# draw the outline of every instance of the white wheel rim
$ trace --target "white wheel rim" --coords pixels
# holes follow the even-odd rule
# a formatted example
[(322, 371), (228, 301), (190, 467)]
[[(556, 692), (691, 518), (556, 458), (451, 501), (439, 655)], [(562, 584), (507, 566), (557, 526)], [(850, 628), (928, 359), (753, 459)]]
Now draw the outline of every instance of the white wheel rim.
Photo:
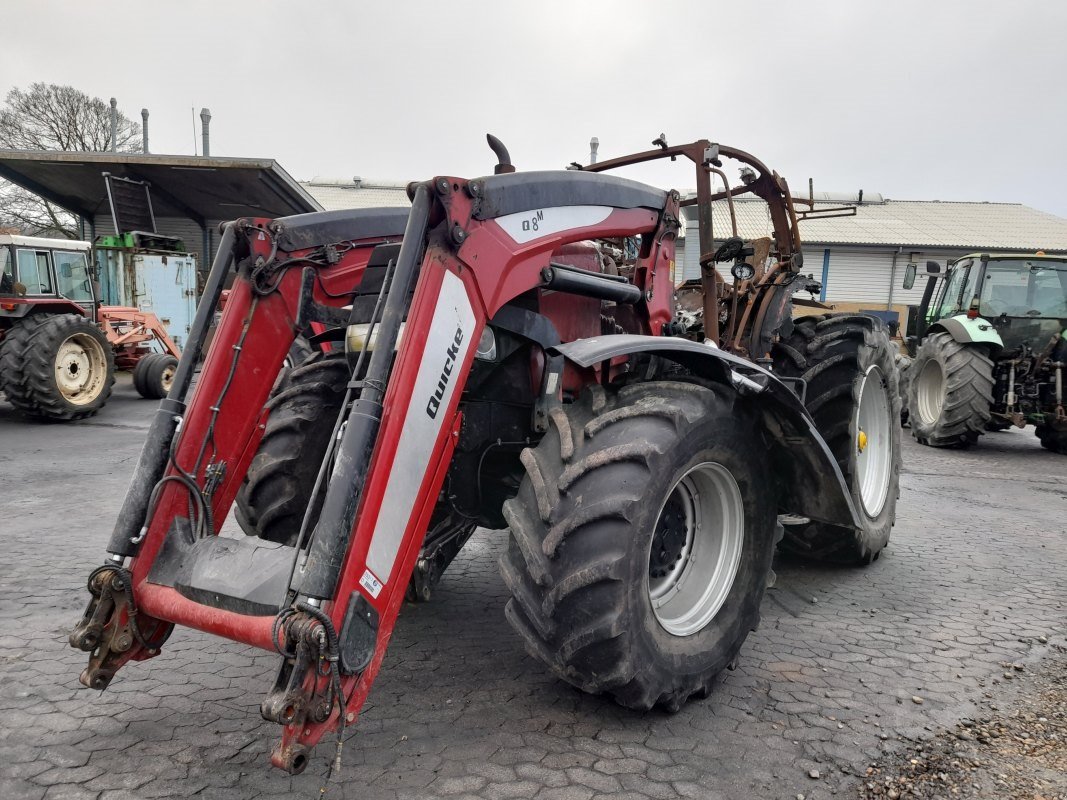
[(884, 507), (887, 497), (892, 466), (891, 418), (888, 388), (885, 376), (877, 366), (871, 366), (864, 375), (856, 414), (855, 437), (857, 475), (859, 480), (861, 501), (867, 515), (872, 518), (877, 517)]
[(168, 394), (173, 384), (173, 380), (176, 370), (176, 366), (168, 366), (163, 371), (161, 377), (161, 387), (166, 395)]
[(923, 423), (930, 425), (935, 424), (940, 417), (944, 402), (945, 386), (944, 372), (939, 362), (933, 359), (927, 360), (919, 374), (915, 379), (916, 391), (916, 410)]
[(690, 468), (675, 484), (657, 515), (649, 555), (647, 593), (657, 621), (670, 634), (681, 637), (693, 635), (706, 627), (720, 610), (731, 590), (739, 568), (744, 540), (744, 509), (739, 487), (730, 472), (719, 463), (705, 462)]
[(104, 387), (106, 379), (106, 358), (103, 347), (97, 339), (86, 333), (76, 333), (64, 340), (58, 349), (55, 361), (55, 375), (57, 387), (65, 400), (74, 405), (86, 405), (97, 399)]

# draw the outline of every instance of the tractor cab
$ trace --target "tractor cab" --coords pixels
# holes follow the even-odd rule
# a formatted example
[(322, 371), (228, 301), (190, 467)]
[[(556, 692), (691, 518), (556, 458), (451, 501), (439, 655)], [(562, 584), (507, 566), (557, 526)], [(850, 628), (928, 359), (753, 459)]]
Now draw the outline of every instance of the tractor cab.
[[(1033, 349), (1047, 342), (1049, 338), (1067, 328), (1067, 257), (1047, 256), (1039, 252), (1031, 257), (1012, 254), (970, 254), (950, 262), (946, 275), (940, 276), (938, 264), (928, 263), (928, 284), (921, 304), (910, 313), (907, 344), (913, 356), (918, 342), (931, 326), (951, 320), (973, 329), (973, 333), (1010, 351), (1026, 347)], [(915, 278), (914, 265), (910, 265), (905, 280), (905, 288), (911, 288)]]
[(989, 321), (1000, 335), (1006, 350), (1014, 351), (1025, 345), (1032, 349), (1037, 349), (1067, 326), (1067, 259), (1037, 255), (1032, 257), (991, 256), (975, 268), (972, 259), (971, 274), (963, 288), (964, 297), (970, 296), (977, 299), (978, 316)]
[(8, 327), (13, 320), (22, 318), (41, 305), (50, 305), (49, 310), (58, 313), (75, 313), (94, 318), (97, 301), (90, 261), (90, 242), (9, 235), (0, 235), (0, 329)]

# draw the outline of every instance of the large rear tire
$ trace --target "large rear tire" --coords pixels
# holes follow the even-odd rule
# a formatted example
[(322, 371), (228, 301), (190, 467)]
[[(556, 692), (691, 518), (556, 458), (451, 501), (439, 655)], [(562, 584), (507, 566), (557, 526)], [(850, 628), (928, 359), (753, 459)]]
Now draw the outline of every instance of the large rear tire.
[(591, 387), (578, 402), (551, 412), (552, 426), (537, 447), (524, 450), (520, 458), (527, 471), (516, 497), (506, 502), (503, 511), (512, 532), (500, 566), (511, 595), (505, 614), (532, 654), (547, 664), (559, 677), (588, 692), (608, 694), (625, 707), (648, 710), (657, 704), (676, 711), (691, 695), (706, 695), (718, 673), (733, 662), (746, 637), (757, 625), (778, 531), (773, 486), (767, 475), (767, 448), (752, 410), (728, 391), (678, 381), (638, 383), (609, 394), (599, 387)]
[(0, 389), (15, 408), (25, 415), (43, 420), (66, 421), (81, 419), (95, 414), (108, 402), (114, 381), (114, 358), (111, 346), (102, 330), (90, 320), (75, 314), (36, 314), (23, 319), (7, 332), (0, 350)]
[(807, 317), (796, 320), (792, 334), (774, 347), (774, 369), (784, 376), (802, 378), (806, 383), (805, 405), (836, 460), (850, 492), (861, 526), (856, 528), (844, 528), (813, 522), (787, 525), (782, 550), (822, 561), (868, 564), (874, 561), (888, 542), (895, 519), (896, 502), (899, 495), (900, 442), (900, 406), (896, 352), (884, 323), (874, 316), (843, 314)]
[[(343, 356), (318, 353), (291, 371), (284, 387), (267, 402), (268, 417), (264, 433), (236, 499), (235, 517), (245, 533), (271, 541), (291, 545), (295, 543), (322, 460), (327, 450), (334, 423), (342, 405), (351, 370)], [(315, 503), (321, 505), (321, 492)]]
[(1044, 448), (1056, 453), (1067, 455), (1067, 419), (1053, 419), (1037, 427), (1035, 432)]
[(912, 376), (909, 388), (909, 408), (912, 433), (919, 443), (935, 447), (967, 447), (973, 444), (986, 432), (993, 400), (993, 362), (983, 345), (960, 344), (947, 332), (935, 332), (925, 338), (918, 351), (911, 369)]

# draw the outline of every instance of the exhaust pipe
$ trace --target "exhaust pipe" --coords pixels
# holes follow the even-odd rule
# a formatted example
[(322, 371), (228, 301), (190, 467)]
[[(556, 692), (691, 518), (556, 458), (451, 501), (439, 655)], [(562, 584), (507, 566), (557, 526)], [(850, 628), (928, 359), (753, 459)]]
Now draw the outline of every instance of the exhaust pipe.
[(202, 122), (202, 154), (206, 157), (210, 156), (210, 136), (209, 131), (210, 121), (212, 116), (208, 108), (202, 108), (200, 115)]

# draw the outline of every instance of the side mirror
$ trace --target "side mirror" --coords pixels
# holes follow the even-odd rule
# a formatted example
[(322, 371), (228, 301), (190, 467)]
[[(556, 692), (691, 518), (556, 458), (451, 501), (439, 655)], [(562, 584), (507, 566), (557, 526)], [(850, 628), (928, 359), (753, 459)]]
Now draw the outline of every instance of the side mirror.
[(933, 274), (940, 274), (941, 270), (940, 264), (936, 261), (928, 260), (926, 263), (926, 272)]
[(909, 263), (906, 267), (904, 279), (903, 283), (903, 287), (905, 290), (909, 290), (913, 288), (917, 272), (917, 265), (914, 263)]

